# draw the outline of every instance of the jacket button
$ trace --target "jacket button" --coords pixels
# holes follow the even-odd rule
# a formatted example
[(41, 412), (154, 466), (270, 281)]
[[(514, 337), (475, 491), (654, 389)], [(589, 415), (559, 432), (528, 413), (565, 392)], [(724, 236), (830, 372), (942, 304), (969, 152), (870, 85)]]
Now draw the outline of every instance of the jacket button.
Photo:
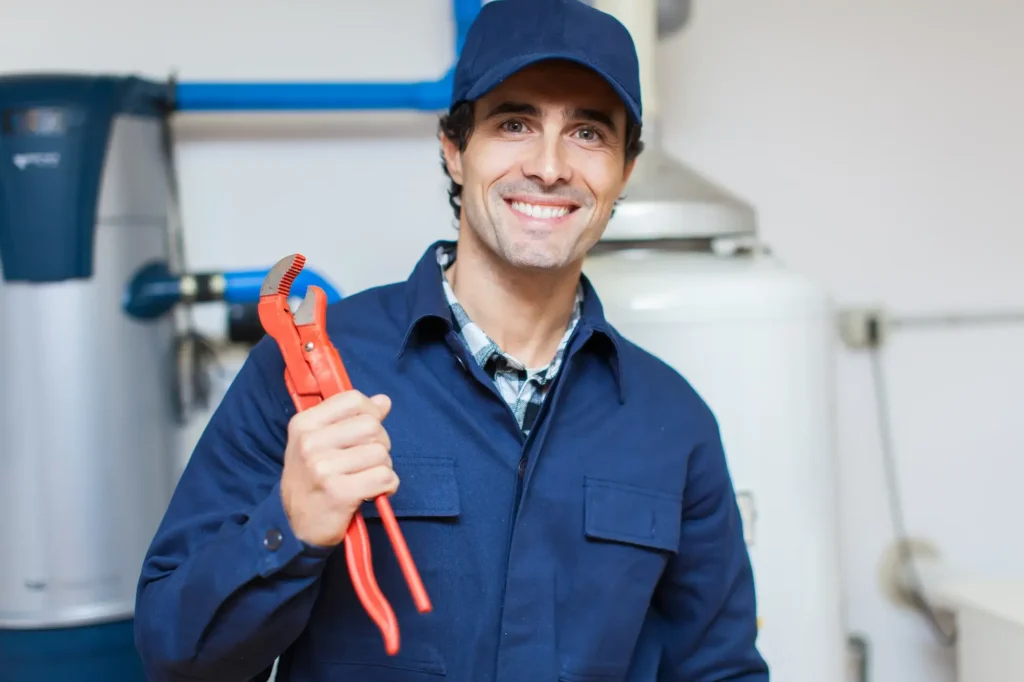
[(527, 467), (527, 459), (525, 456), (520, 459), (518, 466), (518, 474), (519, 478), (523, 478)]
[(280, 548), (283, 541), (283, 536), (280, 530), (276, 529), (271, 529), (264, 535), (264, 546), (271, 551), (275, 551)]

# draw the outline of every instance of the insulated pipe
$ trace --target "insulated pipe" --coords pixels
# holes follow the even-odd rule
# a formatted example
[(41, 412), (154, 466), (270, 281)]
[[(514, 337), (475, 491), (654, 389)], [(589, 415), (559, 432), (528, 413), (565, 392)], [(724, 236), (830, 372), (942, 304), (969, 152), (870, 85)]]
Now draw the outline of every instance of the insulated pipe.
[[(233, 304), (245, 304), (258, 302), (260, 297), (260, 290), (269, 270), (264, 268), (259, 270), (223, 272), (224, 286), (222, 298), (225, 302)], [(325, 278), (312, 268), (305, 267), (294, 280), (291, 289), (294, 296), (304, 295), (306, 288), (312, 285), (318, 286), (326, 292), (328, 304), (341, 300), (341, 295)]]
[[(176, 84), (175, 110), (180, 112), (217, 111), (298, 111), (377, 110), (401, 110), (434, 111), (448, 109), (453, 83), (453, 69), (436, 81), (397, 83), (262, 83), (184, 82)], [(481, 0), (452, 0), (452, 15), (455, 25), (455, 55), (460, 54), (470, 26), (481, 8)]]
[(656, 55), (658, 32), (658, 0), (594, 0), (593, 5), (598, 9), (614, 16), (628, 29), (633, 38), (638, 56), (643, 105), (644, 129), (648, 130), (655, 127), (659, 116), (656, 76)]
[(185, 112), (214, 111), (328, 111), (351, 110), (439, 110), (447, 108), (452, 90), (451, 72), (437, 81), (387, 84), (371, 83), (179, 83), (176, 90), (176, 110)]
[[(270, 269), (199, 273), (180, 275), (172, 274), (165, 263), (159, 262), (147, 265), (139, 270), (124, 291), (122, 305), (126, 313), (138, 319), (152, 319), (164, 315), (179, 303), (201, 303), (221, 301), (230, 304), (251, 304), (259, 302), (261, 286)], [(312, 285), (318, 286), (326, 292), (328, 303), (339, 301), (342, 297), (339, 291), (321, 275), (312, 268), (304, 268), (293, 284), (292, 289), (296, 296), (304, 295), (306, 288)]]

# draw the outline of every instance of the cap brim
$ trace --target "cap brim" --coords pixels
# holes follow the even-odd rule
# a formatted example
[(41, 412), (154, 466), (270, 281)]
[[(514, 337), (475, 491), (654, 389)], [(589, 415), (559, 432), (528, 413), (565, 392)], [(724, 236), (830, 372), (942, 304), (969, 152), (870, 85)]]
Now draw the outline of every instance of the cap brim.
[(543, 61), (562, 60), (573, 62), (590, 69), (605, 80), (621, 98), (627, 109), (627, 113), (634, 122), (640, 122), (642, 118), (641, 107), (614, 78), (592, 63), (583, 55), (567, 52), (549, 52), (522, 55), (499, 62), (484, 74), (466, 94), (465, 99), (473, 101), (486, 94), (508, 78), (527, 67)]

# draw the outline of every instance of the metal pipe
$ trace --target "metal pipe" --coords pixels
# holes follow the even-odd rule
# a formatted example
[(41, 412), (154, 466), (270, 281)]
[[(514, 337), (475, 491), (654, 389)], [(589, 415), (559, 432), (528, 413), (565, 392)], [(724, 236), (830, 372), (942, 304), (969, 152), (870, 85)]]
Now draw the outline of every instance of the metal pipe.
[(855, 673), (853, 678), (855, 682), (868, 682), (870, 675), (870, 650), (868, 641), (866, 637), (861, 635), (851, 635), (848, 639), (848, 650)]
[[(259, 301), (261, 287), (269, 269), (227, 272), (223, 273), (224, 285), (222, 300), (231, 304), (240, 304), (255, 303)], [(328, 304), (341, 300), (341, 293), (320, 274), (312, 268), (305, 267), (296, 278), (292, 285), (291, 290), (295, 296), (302, 296), (307, 288), (312, 285), (318, 286), (326, 292)]]
[[(128, 284), (123, 295), (122, 306), (126, 313), (138, 319), (153, 319), (164, 315), (180, 303), (203, 303), (220, 301), (230, 304), (250, 304), (259, 302), (261, 285), (270, 268), (224, 272), (191, 273), (183, 275), (173, 274), (164, 262), (155, 262), (147, 265), (140, 269)], [(338, 301), (343, 297), (338, 289), (314, 269), (306, 267), (293, 283), (292, 290), (296, 296), (303, 296), (307, 287), (314, 285), (324, 289), (329, 304)]]
[[(395, 83), (361, 83), (299, 82), (289, 83), (181, 82), (176, 84), (175, 99), (175, 110), (179, 112), (274, 111), (399, 110), (433, 111), (446, 109), (449, 104), (453, 82), (453, 67), (437, 81)], [(470, 26), (481, 8), (481, 0), (452, 0), (452, 15), (455, 25), (455, 50), (456, 58), (461, 52)]]
[(910, 330), (917, 329), (949, 327), (1012, 325), (1019, 325), (1024, 324), (1024, 309), (1005, 309), (1007, 310), (974, 311), (896, 315), (889, 317), (887, 321), (890, 327)]
[(638, 56), (643, 104), (643, 110), (645, 132), (650, 129), (648, 123), (655, 124), (659, 117), (659, 106), (656, 83), (656, 63), (658, 12), (658, 0), (595, 0), (591, 3), (598, 9), (614, 16), (628, 29), (633, 39)]

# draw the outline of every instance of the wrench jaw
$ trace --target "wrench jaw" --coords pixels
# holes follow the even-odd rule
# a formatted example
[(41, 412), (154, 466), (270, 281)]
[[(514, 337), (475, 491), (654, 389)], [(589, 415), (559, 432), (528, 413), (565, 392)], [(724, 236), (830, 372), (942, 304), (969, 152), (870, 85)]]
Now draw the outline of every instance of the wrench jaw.
[(321, 288), (315, 285), (309, 285), (304, 297), (294, 314), (295, 325), (299, 327), (308, 327), (312, 325), (319, 330), (326, 331), (326, 313), (328, 304), (326, 292)]
[(311, 396), (319, 396), (318, 384), (307, 362), (299, 335), (288, 302), (291, 286), (305, 263), (305, 258), (300, 254), (294, 254), (278, 261), (268, 273), (261, 287), (261, 295), (258, 307), (258, 315), (266, 334), (277, 342), (285, 363), (286, 382), (290, 382), (289, 391), (297, 405), (302, 410)]
[(301, 254), (293, 254), (278, 261), (270, 270), (264, 279), (260, 292), (260, 297), (275, 295), (279, 295), (287, 297), (290, 293), (291, 287), (297, 277), (303, 269), (306, 258)]
[(296, 326), (302, 326), (312, 324), (317, 320), (319, 292), (317, 287), (312, 285), (307, 288), (306, 294), (294, 314), (294, 319)]
[(304, 265), (305, 257), (300, 254), (293, 254), (280, 260), (270, 269), (261, 286), (258, 310), (260, 319), (266, 333), (277, 340), (281, 344), (287, 345), (297, 343), (297, 335), (288, 302), (291, 287)]

